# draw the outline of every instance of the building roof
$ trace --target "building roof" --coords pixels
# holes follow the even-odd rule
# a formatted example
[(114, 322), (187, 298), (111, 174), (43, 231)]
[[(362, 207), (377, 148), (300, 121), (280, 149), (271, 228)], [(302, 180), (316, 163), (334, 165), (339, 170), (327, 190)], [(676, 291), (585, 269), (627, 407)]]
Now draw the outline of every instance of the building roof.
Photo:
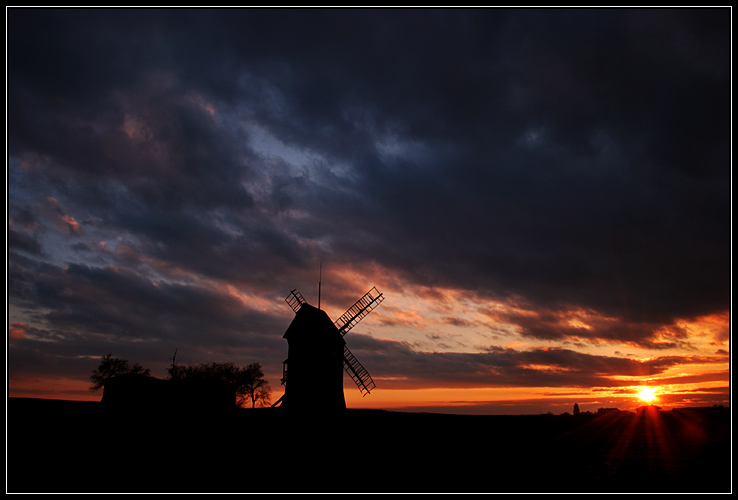
[(345, 344), (345, 342), (326, 312), (309, 304), (303, 304), (296, 314), (283, 336), (288, 341), (308, 335), (311, 341), (320, 342), (333, 342)]

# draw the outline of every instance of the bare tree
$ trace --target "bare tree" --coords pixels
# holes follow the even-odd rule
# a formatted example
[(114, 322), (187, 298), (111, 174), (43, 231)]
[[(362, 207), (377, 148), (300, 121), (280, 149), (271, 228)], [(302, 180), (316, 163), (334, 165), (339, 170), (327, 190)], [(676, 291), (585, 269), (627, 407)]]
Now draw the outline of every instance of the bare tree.
[(239, 389), (238, 395), (245, 401), (250, 400), (252, 404), (252, 408), (255, 408), (257, 402), (264, 406), (269, 404), (271, 393), (271, 389), (267, 381), (265, 380), (263, 372), (259, 363), (251, 363), (246, 367), (242, 383)]

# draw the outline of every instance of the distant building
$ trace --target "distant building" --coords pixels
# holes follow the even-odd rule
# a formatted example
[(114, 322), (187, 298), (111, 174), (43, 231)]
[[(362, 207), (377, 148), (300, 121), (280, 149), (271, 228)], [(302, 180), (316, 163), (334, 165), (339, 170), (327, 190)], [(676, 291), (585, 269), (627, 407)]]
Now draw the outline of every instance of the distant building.
[(575, 415), (579, 415), (580, 413), (580, 409), (578, 403), (576, 403), (574, 404), (573, 413)]
[(619, 412), (621, 411), (617, 408), (599, 408), (597, 412), (598, 414), (611, 413)]

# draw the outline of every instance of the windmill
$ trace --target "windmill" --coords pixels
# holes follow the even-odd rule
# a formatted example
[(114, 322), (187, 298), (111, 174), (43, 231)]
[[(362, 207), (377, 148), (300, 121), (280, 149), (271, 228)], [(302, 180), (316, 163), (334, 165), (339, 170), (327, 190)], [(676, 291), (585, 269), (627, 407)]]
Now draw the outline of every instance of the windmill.
[(385, 299), (383, 295), (374, 286), (335, 321), (331, 320), (325, 311), (310, 305), (298, 291), (292, 290), (285, 300), (295, 313), (295, 317), (282, 337), (288, 340), (288, 357), (283, 363), (283, 372), (282, 383), (285, 387), (285, 393), (273, 406), (281, 405), (286, 408), (308, 408), (316, 404), (326, 408), (345, 409), (346, 405), (343, 392), (343, 370), (347, 372), (364, 397), (376, 386), (369, 373), (347, 347), (344, 336)]

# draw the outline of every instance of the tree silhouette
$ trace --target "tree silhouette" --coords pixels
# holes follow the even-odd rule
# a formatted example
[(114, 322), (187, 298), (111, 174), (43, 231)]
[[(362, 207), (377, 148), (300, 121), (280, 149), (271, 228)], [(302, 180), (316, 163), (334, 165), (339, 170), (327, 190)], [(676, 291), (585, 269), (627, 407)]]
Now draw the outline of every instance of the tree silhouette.
[(220, 362), (202, 363), (194, 365), (182, 366), (176, 364), (176, 351), (172, 364), (167, 371), (170, 379), (177, 381), (196, 381), (219, 380), (226, 382), (235, 388), (236, 394), (236, 405), (242, 407), (247, 401), (251, 401), (253, 409), (257, 402), (267, 406), (271, 393), (270, 387), (265, 379), (259, 363), (252, 363), (243, 368), (231, 362)]
[(258, 402), (264, 406), (268, 405), (271, 394), (271, 389), (268, 383), (265, 379), (261, 367), (259, 363), (251, 363), (246, 368), (242, 387), (241, 385), (242, 392), (237, 391), (239, 398), (250, 399), (252, 404), (253, 409)]
[(90, 379), (92, 383), (89, 391), (96, 391), (105, 386), (108, 381), (114, 377), (126, 374), (137, 374), (145, 376), (150, 376), (150, 370), (143, 368), (140, 364), (136, 363), (131, 366), (127, 360), (112, 357), (112, 353), (103, 356), (99, 365), (92, 373)]

